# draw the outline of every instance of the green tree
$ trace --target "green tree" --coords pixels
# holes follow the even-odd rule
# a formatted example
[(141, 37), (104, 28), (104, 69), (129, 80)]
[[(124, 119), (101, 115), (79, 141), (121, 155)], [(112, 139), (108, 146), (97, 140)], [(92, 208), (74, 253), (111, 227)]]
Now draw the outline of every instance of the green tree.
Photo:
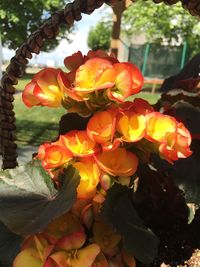
[(97, 50), (99, 49), (107, 51), (110, 47), (111, 36), (112, 26), (112, 21), (108, 20), (103, 20), (99, 22), (98, 22), (95, 27), (92, 27), (89, 32), (87, 42), (89, 47), (93, 50)]
[[(131, 41), (133, 35), (145, 34), (148, 42), (152, 42), (162, 44), (178, 45), (186, 41), (192, 49), (194, 54), (199, 52), (200, 34), (200, 23), (198, 18), (192, 16), (182, 7), (180, 3), (172, 6), (168, 6), (162, 3), (160, 4), (156, 4), (151, 1), (139, 0), (128, 7), (123, 14), (122, 31), (122, 35), (126, 37), (127, 40)], [(111, 22), (109, 23), (104, 20), (99, 21), (97, 25), (91, 29), (89, 33), (88, 40), (88, 45), (93, 49), (106, 47), (106, 51), (109, 48), (107, 44), (110, 44), (110, 36), (112, 24)]]
[(134, 34), (145, 33), (148, 42), (152, 42), (172, 44), (180, 44), (187, 40), (189, 46), (193, 49), (194, 53), (199, 51), (200, 35), (200, 24), (199, 19), (190, 15), (188, 11), (184, 10), (180, 3), (172, 6), (168, 6), (164, 4), (156, 4), (151, 1), (138, 0), (137, 2), (132, 5), (124, 12), (123, 23), (123, 33), (129, 38)]
[[(39, 25), (41, 25), (45, 19), (49, 17), (52, 13), (61, 8), (63, 8), (67, 1), (68, 0), (8, 0), (0, 0), (0, 31), (1, 35), (2, 43), (10, 48), (15, 49), (25, 41), (29, 34), (37, 29)], [(47, 49), (53, 48), (57, 43), (64, 35), (66, 28), (62, 28), (60, 35), (56, 38), (58, 39), (49, 42)]]

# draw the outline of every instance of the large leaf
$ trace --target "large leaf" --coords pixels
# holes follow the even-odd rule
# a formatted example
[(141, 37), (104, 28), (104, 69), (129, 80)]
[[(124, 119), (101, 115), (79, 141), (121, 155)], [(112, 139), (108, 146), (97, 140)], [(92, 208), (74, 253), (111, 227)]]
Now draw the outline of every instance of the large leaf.
[(59, 134), (64, 134), (72, 130), (85, 130), (87, 126), (87, 124), (89, 120), (89, 118), (86, 118), (82, 117), (75, 113), (67, 113), (62, 116), (59, 123)]
[(175, 182), (184, 192), (186, 200), (189, 203), (194, 203), (198, 205), (200, 205), (200, 140), (197, 140), (193, 141), (192, 146), (193, 153), (189, 158), (183, 159), (180, 160), (175, 163), (170, 170), (171, 175), (173, 178)]
[[(172, 165), (168, 163), (164, 160), (159, 158), (159, 157), (154, 155), (152, 158), (154, 167), (161, 173), (168, 173), (178, 187), (184, 192), (184, 196), (187, 203), (194, 203), (198, 205), (200, 205), (200, 141), (198, 140), (193, 140), (192, 142), (191, 149), (194, 153), (189, 157), (184, 159), (180, 159), (177, 161)], [(199, 127), (197, 124), (197, 128)]]
[(150, 264), (157, 255), (158, 245), (158, 239), (152, 231), (145, 226), (142, 220), (139, 216), (132, 203), (131, 198), (131, 191), (126, 186), (122, 186), (118, 184), (116, 184), (108, 191), (107, 196), (102, 208), (102, 214), (107, 220), (123, 237), (124, 247), (130, 254), (135, 256), (139, 260), (145, 264)]
[(43, 169), (39, 161), (35, 160), (25, 165), (12, 170), (0, 171), (0, 217), (2, 222), (12, 231), (21, 235), (32, 234), (43, 230), (51, 220), (68, 211), (71, 207), (76, 197), (76, 189), (80, 180), (78, 173), (73, 167), (68, 167), (63, 184), (60, 190), (58, 192), (54, 187), (54, 185), (49, 175)]
[(6, 228), (4, 224), (0, 222), (0, 264), (6, 265), (12, 265), (12, 263), (15, 257), (18, 253), (20, 249), (20, 246), (22, 242), (22, 237), (19, 236), (13, 233)]

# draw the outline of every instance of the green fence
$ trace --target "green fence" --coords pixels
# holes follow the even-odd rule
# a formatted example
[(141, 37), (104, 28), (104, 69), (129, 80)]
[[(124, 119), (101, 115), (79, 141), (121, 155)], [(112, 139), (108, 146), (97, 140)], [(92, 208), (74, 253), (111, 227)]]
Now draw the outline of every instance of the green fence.
[(155, 78), (155, 77), (160, 78), (165, 78), (169, 76), (173, 75), (179, 72), (182, 67), (186, 64), (189, 59), (191, 55), (190, 51), (187, 46), (187, 43), (185, 43), (181, 46), (163, 46), (156, 44), (132, 45), (129, 49), (129, 61), (134, 63), (141, 69), (144, 76), (146, 77)]

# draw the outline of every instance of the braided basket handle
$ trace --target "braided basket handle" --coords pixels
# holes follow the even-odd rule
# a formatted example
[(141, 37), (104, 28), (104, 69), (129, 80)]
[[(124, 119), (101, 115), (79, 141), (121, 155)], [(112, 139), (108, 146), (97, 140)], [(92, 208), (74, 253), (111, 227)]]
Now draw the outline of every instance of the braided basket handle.
[[(110, 4), (112, 5), (126, 0), (75, 0), (74, 2), (66, 5), (65, 8), (54, 13), (38, 30), (31, 34), (29, 38), (16, 51), (15, 56), (11, 59), (6, 71), (1, 80), (0, 95), (0, 149), (2, 154), (3, 164), (2, 169), (15, 168), (17, 165), (17, 151), (16, 153), (17, 146), (15, 143), (15, 114), (13, 110), (13, 105), (15, 89), (14, 85), (18, 84), (18, 79), (23, 76), (26, 64), (28, 63), (28, 59), (32, 59), (32, 53), (39, 54), (45, 40), (46, 39), (52, 39), (56, 37), (59, 32), (59, 26), (64, 23), (70, 27), (75, 21), (79, 21), (81, 18), (81, 13), (90, 14), (104, 3)], [(200, 15), (200, 5), (199, 0), (182, 0), (183, 6), (189, 9), (192, 15)], [(156, 3), (163, 2), (167, 4), (174, 4), (180, 0), (152, 0)]]

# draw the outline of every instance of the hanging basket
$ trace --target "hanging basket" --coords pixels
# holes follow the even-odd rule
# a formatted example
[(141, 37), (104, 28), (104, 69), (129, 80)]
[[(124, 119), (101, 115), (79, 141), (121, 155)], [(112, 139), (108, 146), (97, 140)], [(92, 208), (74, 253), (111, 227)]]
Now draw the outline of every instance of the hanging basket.
[[(60, 25), (64, 24), (69, 27), (73, 25), (74, 21), (78, 21), (81, 20), (81, 13), (90, 14), (96, 9), (100, 7), (105, 3), (111, 5), (117, 5), (122, 0), (75, 0), (73, 3), (67, 4), (63, 10), (59, 10), (52, 15), (48, 20), (33, 33), (30, 36), (16, 51), (15, 56), (11, 59), (6, 71), (1, 80), (0, 95), (0, 152), (2, 156), (3, 164), (2, 169), (15, 169), (17, 166), (17, 146), (15, 142), (16, 138), (15, 133), (15, 114), (13, 110), (14, 106), (13, 104), (15, 91), (15, 86), (18, 82), (19, 78), (23, 77), (27, 61), (32, 58), (32, 54), (39, 54), (46, 39), (54, 39), (58, 34)], [(192, 15), (200, 17), (200, 0), (181, 0), (183, 7), (187, 9)], [(172, 190), (176, 191), (176, 196), (182, 204), (183, 197), (172, 184), (163, 180), (161, 185), (166, 186), (167, 190)], [(165, 4), (172, 5), (178, 2), (178, 0), (152, 0), (156, 3), (164, 2)], [(142, 173), (147, 181), (148, 177), (147, 172), (146, 174)], [(197, 251), (195, 256), (195, 262), (199, 252)], [(145, 265), (138, 263), (137, 267)], [(160, 190), (159, 185), (155, 190)], [(154, 181), (158, 178), (157, 177), (153, 177)], [(153, 266), (158, 267), (155, 262)], [(185, 206), (182, 205), (184, 212)], [(195, 267), (196, 265), (189, 265)], [(135, 0), (131, 1), (135, 3)], [(169, 199), (170, 195), (168, 195)], [(1, 258), (0, 263), (1, 265)]]

